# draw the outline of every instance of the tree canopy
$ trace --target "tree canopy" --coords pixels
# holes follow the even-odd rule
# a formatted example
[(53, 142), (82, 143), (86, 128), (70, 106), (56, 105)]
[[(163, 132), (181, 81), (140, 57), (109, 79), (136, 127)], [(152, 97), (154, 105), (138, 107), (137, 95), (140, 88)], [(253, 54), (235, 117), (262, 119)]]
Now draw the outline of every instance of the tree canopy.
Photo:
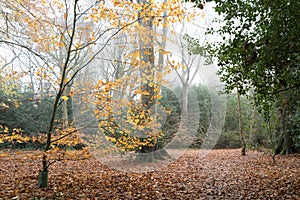
[[(216, 32), (221, 35), (222, 40), (210, 46), (213, 54), (217, 57), (220, 68), (219, 74), (223, 82), (225, 82), (226, 91), (230, 92), (236, 89), (238, 93), (253, 97), (255, 104), (260, 111), (264, 113), (266, 118), (270, 119), (270, 111), (275, 108), (280, 122), (278, 129), (284, 139), (285, 140), (277, 139), (285, 144), (280, 148), (284, 153), (292, 152), (292, 143), (297, 143), (297, 136), (299, 133), (299, 114), (300, 60), (300, 42), (299, 37), (300, 29), (299, 16), (300, 2), (296, 0), (289, 0), (271, 1), (267, 0), (259, 1), (252, 0), (246, 1), (239, 0), (233, 1), (228, 1), (216, 0), (216, 5), (215, 9), (218, 14), (223, 17), (220, 22), (220, 26), (211, 30), (210, 33)], [(293, 123), (291, 124), (289, 119), (292, 119)], [(289, 134), (285, 135), (288, 130)]]

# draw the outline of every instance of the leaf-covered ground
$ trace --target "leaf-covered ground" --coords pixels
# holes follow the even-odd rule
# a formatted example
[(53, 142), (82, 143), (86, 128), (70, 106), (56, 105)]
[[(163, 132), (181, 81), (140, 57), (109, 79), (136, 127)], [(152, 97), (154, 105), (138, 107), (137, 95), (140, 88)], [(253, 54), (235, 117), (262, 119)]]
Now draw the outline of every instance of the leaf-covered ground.
[[(278, 156), (274, 165), (269, 154), (253, 151), (248, 151), (245, 157), (240, 156), (240, 150), (212, 150), (205, 158), (198, 158), (199, 152), (205, 150), (189, 150), (179, 159), (165, 167), (157, 171), (145, 173), (138, 173), (118, 171), (104, 165), (98, 160), (94, 158), (83, 159), (79, 161), (69, 160), (61, 161), (54, 164), (50, 167), (49, 178), (49, 187), (46, 189), (37, 189), (37, 176), (40, 165), (40, 160), (36, 159), (39, 152), (32, 152), (0, 151), (0, 199), (300, 199), (300, 155)], [(120, 165), (125, 163), (120, 162)]]

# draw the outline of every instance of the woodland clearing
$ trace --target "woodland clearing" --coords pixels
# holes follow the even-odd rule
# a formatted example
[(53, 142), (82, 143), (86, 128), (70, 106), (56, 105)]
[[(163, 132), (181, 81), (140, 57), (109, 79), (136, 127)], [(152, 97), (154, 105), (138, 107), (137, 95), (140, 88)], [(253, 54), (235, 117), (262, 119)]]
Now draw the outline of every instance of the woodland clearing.
[[(0, 199), (300, 199), (300, 154), (286, 155), (278, 155), (273, 165), (271, 156), (267, 153), (255, 151), (248, 151), (246, 156), (241, 156), (241, 149), (222, 149), (220, 150), (212, 150), (203, 158), (198, 157), (200, 152), (208, 150), (188, 150), (178, 159), (159, 170), (145, 173), (138, 173), (118, 171), (102, 164), (100, 160), (93, 157), (78, 160), (70, 159), (62, 160), (55, 163), (49, 168), (49, 186), (43, 190), (37, 187), (38, 170), (42, 167), (38, 156), (42, 153), (38, 151), (12, 151), (4, 150), (0, 151)], [(120, 164), (133, 166), (137, 163), (126, 163), (120, 160)]]

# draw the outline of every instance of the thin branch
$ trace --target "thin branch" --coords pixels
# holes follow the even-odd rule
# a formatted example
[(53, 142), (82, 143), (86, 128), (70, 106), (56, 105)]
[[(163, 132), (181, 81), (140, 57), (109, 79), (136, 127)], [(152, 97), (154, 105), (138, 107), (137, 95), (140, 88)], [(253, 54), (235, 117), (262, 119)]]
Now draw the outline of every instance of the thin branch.
[(57, 162), (58, 161), (60, 161), (60, 157), (58, 160), (55, 160), (51, 162), (50, 161), (46, 168), (47, 170), (50, 166), (51, 165)]
[(296, 84), (296, 85), (286, 88), (275, 91), (272, 93), (270, 94), (275, 94), (283, 92), (297, 88), (299, 89), (300, 85), (300, 84)]
[(79, 129), (76, 129), (72, 131), (67, 133), (67, 134), (64, 135), (56, 139), (51, 141), (50, 143), (53, 143), (62, 139), (70, 135), (79, 131)]
[[(58, 93), (57, 93), (54, 105), (54, 108), (50, 122), (49, 129), (47, 135), (47, 141), (45, 149), (45, 152), (50, 149), (52, 130), (53, 130), (55, 115), (56, 117), (56, 112), (58, 108), (57, 106), (66, 86), (64, 83), (66, 75), (67, 67), (68, 66), (71, 52), (72, 44), (75, 36), (76, 24), (76, 8), (78, 0), (75, 0), (74, 8), (73, 13), (74, 11), (74, 17), (73, 21), (72, 30), (69, 47), (68, 46), (67, 56), (64, 64), (63, 69), (61, 80)], [(69, 81), (68, 82), (69, 84)]]
[[(19, 59), (19, 55), (15, 55), (9, 62), (4, 64), (1, 68), (3, 69), (9, 65), (15, 61), (13, 60)], [(14, 53), (15, 53), (15, 52), (14, 51)]]
[(41, 59), (41, 61), (42, 59), (47, 66), (48, 66), (47, 62), (45, 58), (43, 58), (43, 56), (33, 50), (29, 47), (25, 45), (24, 45), (14, 42), (4, 40), (0, 40), (0, 43), (4, 43), (8, 45), (18, 46), (24, 49), (25, 49)]
[(110, 40), (124, 29), (129, 26), (137, 22), (139, 22), (137, 21), (141, 19), (137, 19), (129, 23), (122, 27), (110, 36), (105, 43), (104, 46), (93, 55), (88, 62), (81, 67), (75, 72), (64, 86), (64, 88), (75, 78), (78, 73), (92, 62), (100, 52), (102, 52), (105, 47), (106, 47)]

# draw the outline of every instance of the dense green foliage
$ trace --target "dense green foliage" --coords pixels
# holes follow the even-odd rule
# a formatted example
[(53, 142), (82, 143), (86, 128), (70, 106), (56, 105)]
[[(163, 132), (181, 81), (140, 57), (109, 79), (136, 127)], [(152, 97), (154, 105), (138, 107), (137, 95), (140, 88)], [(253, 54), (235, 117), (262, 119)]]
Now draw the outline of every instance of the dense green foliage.
[(211, 46), (213, 55), (217, 57), (220, 67), (219, 75), (226, 85), (226, 91), (229, 93), (236, 89), (240, 94), (251, 97), (259, 112), (263, 113), (267, 123), (272, 123), (271, 119), (274, 114), (279, 122), (272, 136), (277, 145), (275, 153), (289, 153), (297, 151), (299, 144), (299, 124), (300, 120), (299, 115), (300, 89), (300, 29), (299, 16), (300, 2), (297, 0), (288, 0), (272, 1), (268, 0), (258, 1), (254, 0), (244, 1), (239, 0), (231, 1), (215, 0), (216, 4), (215, 11), (223, 17), (221, 27), (210, 30), (210, 33), (218, 33), (223, 37), (222, 41)]
[(41, 99), (43, 100), (34, 99), (32, 94), (27, 92), (22, 93), (18, 90), (18, 95), (13, 95), (5, 94), (0, 90), (0, 101), (6, 104), (8, 108), (2, 109), (0, 117), (0, 124), (12, 128), (10, 129), (17, 128), (22, 128), (26, 134), (33, 133), (46, 133), (49, 123), (50, 113), (51, 115), (52, 104), (50, 103), (50, 99)]

